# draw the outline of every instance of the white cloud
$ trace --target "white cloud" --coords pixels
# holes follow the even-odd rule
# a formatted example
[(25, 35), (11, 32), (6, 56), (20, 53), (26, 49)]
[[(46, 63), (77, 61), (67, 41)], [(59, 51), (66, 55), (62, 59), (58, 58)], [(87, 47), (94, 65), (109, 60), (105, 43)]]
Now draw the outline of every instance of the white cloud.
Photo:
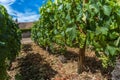
[(14, 10), (9, 6), (15, 2), (15, 0), (8, 0), (10, 1), (6, 0), (0, 0), (0, 4), (2, 4), (7, 10), (10, 15), (12, 14), (13, 15)]
[[(36, 13), (31, 11), (32, 10), (26, 10), (26, 12), (25, 13), (19, 12), (13, 9), (10, 5), (14, 3), (16, 0), (0, 0), (0, 4), (4, 5), (4, 6), (7, 10), (10, 15), (14, 16), (13, 19), (17, 18), (18, 20), (18, 22), (30, 22), (35, 21), (39, 19), (39, 14)], [(25, 0), (21, 0), (22, 2)]]
[(0, 4), (6, 5), (10, 5), (14, 3), (16, 0), (0, 0)]
[(39, 17), (39, 14), (37, 14), (33, 12), (28, 12), (24, 13), (16, 12), (17, 16), (19, 22), (30, 22), (37, 21)]

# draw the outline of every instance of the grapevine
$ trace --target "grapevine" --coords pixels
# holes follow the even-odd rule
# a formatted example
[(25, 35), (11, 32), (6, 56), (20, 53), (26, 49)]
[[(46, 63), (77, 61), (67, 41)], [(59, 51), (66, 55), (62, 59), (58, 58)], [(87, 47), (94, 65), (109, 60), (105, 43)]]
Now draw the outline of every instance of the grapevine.
[(84, 62), (85, 56), (85, 52), (86, 46), (92, 46), (96, 54), (102, 61), (103, 67), (114, 66), (115, 61), (120, 52), (120, 6), (118, 3), (117, 5), (117, 0), (105, 0), (107, 1), (101, 0), (59, 0), (51, 1), (53, 0), (48, 0), (48, 2), (40, 8), (40, 18), (38, 22), (36, 22), (32, 29), (32, 39), (41, 46), (45, 47), (48, 46), (52, 49), (54, 49), (50, 47), (55, 46), (52, 44), (56, 44), (62, 46), (62, 48), (65, 48), (67, 46), (71, 47), (75, 47), (80, 48), (79, 62), (78, 67), (81, 69), (78, 69), (80, 73), (83, 71)]
[(20, 41), (21, 37), (21, 33), (18, 27), (18, 26), (12, 19), (8, 14), (5, 8), (1, 5), (0, 6), (0, 80), (6, 80), (8, 79), (7, 70), (9, 63), (7, 63), (13, 61), (18, 54), (20, 50), (20, 45), (21, 45)]

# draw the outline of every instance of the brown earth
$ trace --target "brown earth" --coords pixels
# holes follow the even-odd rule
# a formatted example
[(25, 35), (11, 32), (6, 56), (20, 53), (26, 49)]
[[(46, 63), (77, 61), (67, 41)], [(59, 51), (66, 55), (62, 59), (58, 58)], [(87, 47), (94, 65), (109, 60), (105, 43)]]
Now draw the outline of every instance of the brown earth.
[(12, 64), (11, 70), (9, 71), (8, 72), (11, 77), (11, 79), (9, 80), (110, 80), (110, 75), (111, 69), (103, 69), (101, 65), (101, 62), (96, 57), (93, 51), (89, 50), (91, 49), (86, 50), (86, 60), (85, 62), (86, 66), (86, 70), (81, 74), (77, 74), (77, 63), (78, 53), (78, 49), (72, 48), (68, 48), (65, 54), (63, 55), (53, 54), (45, 50), (34, 43), (32, 42), (25, 44), (22, 45), (22, 49), (19, 55), (16, 59)]
[(21, 43), (24, 44), (31, 44), (33, 41), (32, 42), (31, 38), (22, 38)]

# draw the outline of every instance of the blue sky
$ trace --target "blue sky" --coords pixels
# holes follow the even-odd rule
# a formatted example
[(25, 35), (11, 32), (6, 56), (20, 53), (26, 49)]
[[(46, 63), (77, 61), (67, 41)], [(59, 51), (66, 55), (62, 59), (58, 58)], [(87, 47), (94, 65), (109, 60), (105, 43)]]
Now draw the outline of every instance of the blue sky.
[(4, 6), (7, 10), (10, 15), (13, 16), (13, 19), (17, 18), (19, 22), (30, 22), (38, 20), (40, 15), (39, 12), (40, 5), (41, 7), (43, 3), (44, 5), (45, 1), (46, 0), (0, 0), (0, 4), (4, 5)]

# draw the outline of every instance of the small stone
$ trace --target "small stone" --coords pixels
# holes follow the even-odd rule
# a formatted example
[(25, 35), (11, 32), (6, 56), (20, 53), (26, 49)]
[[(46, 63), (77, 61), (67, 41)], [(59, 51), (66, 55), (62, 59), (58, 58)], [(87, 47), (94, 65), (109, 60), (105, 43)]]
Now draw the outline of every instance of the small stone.
[(61, 55), (58, 57), (59, 59), (62, 63), (66, 63), (67, 61), (67, 59), (62, 55)]

